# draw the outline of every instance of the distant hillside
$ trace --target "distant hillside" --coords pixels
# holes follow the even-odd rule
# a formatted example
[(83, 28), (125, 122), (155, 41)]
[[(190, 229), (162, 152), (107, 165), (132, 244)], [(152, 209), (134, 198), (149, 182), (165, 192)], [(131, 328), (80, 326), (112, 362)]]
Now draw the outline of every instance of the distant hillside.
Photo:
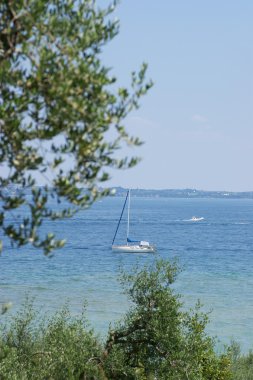
[[(240, 192), (218, 191), (206, 191), (194, 189), (165, 189), (161, 190), (149, 189), (138, 189), (131, 189), (131, 195), (135, 197), (148, 197), (152, 198), (156, 197), (167, 198), (205, 198), (242, 199), (253, 199), (253, 191), (245, 192)], [(1, 188), (2, 192), (10, 195), (14, 195), (22, 191), (28, 194), (32, 193), (30, 188), (24, 189), (19, 186), (7, 186), (9, 187)], [(116, 196), (125, 196), (128, 189), (121, 187), (113, 187), (116, 191)]]
[[(241, 199), (239, 198), (246, 199), (253, 199), (253, 192), (239, 192), (217, 191), (205, 191), (193, 189), (166, 189), (162, 190), (144, 189), (131, 189), (131, 195), (141, 197), (151, 197), (180, 198), (208, 198)], [(120, 187), (115, 187), (117, 197), (118, 196), (126, 196), (127, 189)]]

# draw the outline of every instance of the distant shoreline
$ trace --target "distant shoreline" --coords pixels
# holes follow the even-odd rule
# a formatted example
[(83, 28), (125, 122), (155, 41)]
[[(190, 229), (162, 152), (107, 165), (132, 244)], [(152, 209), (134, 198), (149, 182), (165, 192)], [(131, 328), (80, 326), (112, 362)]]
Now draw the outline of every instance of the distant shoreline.
[[(201, 198), (230, 199), (253, 199), (253, 191), (240, 192), (224, 191), (209, 191), (194, 189), (163, 189), (159, 190), (155, 189), (149, 189), (131, 188), (131, 195), (135, 197), (160, 198), (187, 198), (192, 199), (197, 198)], [(31, 188), (25, 188), (25, 189), (20, 186), (16, 186), (12, 185), (14, 186), (2, 187), (2, 191), (8, 194), (13, 195), (22, 191), (28, 194), (31, 192)], [(116, 187), (108, 187), (112, 190), (112, 194), (118, 196), (125, 196), (128, 190), (129, 189), (118, 186)], [(43, 189), (43, 186), (36, 186), (39, 188)], [(104, 188), (100, 187), (100, 191)]]
[[(216, 191), (208, 191), (193, 189), (165, 189), (161, 190), (147, 189), (138, 189), (140, 188), (134, 189), (134, 187), (131, 191), (132, 196), (142, 197), (173, 198), (188, 198), (192, 199), (197, 198), (205, 198), (228, 199), (253, 199), (253, 191), (245, 192)], [(110, 189), (115, 189), (116, 193), (114, 194), (117, 196), (125, 196), (128, 189), (121, 187), (113, 187)]]

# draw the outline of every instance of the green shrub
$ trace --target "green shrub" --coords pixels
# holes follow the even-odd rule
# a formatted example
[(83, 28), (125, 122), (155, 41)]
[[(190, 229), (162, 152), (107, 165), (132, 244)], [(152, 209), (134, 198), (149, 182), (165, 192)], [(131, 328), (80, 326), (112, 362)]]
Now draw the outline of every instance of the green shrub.
[(208, 319), (207, 315), (201, 312), (200, 305), (197, 304), (195, 309), (188, 312), (183, 311), (180, 296), (175, 294), (171, 286), (177, 275), (178, 269), (176, 265), (161, 260), (155, 262), (151, 267), (147, 267), (141, 270), (137, 269), (129, 274), (123, 274), (122, 279), (123, 284), (132, 304), (123, 321), (110, 331), (106, 344), (106, 351), (107, 355), (105, 361), (106, 369), (109, 379), (161, 379), (182, 380), (226, 380), (231, 379), (230, 364), (230, 356), (226, 354), (220, 356), (215, 353), (215, 341), (206, 335), (205, 329)]
[[(135, 270), (131, 273), (122, 275), (121, 281), (131, 301), (131, 307), (122, 320), (109, 330), (107, 340), (102, 344), (88, 325), (84, 313), (79, 317), (72, 317), (67, 306), (53, 316), (41, 318), (34, 310), (31, 303), (27, 302), (20, 311), (7, 326), (1, 328), (0, 343), (0, 380), (114, 380), (232, 380), (231, 367), (231, 360), (236, 361), (233, 349), (219, 356), (215, 351), (215, 341), (208, 336), (205, 331), (208, 320), (207, 315), (201, 312), (200, 304), (190, 311), (183, 310), (180, 296), (175, 294), (171, 286), (177, 275), (177, 266), (164, 261), (156, 261), (153, 266)], [(235, 379), (252, 379), (239, 377)]]
[(26, 303), (21, 311), (13, 320), (10, 326), (2, 329), (1, 345), (0, 352), (0, 378), (8, 380), (43, 379), (52, 379), (59, 380), (68, 379), (91, 378), (99, 376), (99, 367), (96, 359), (101, 357), (101, 348), (92, 331), (87, 328), (86, 320), (83, 315), (79, 318), (72, 318), (67, 306), (50, 318), (46, 318), (39, 320), (35, 318), (36, 314), (32, 308), (31, 304)]
[(232, 366), (233, 380), (253, 380), (253, 352), (249, 350), (249, 353), (245, 355), (242, 355), (240, 349), (239, 345), (235, 342), (232, 342), (230, 349), (231, 351), (232, 362)]

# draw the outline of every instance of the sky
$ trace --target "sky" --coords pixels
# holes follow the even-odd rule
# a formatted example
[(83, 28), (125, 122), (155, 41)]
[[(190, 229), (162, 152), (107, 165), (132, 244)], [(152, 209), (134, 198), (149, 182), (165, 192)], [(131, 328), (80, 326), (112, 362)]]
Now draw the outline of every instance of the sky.
[[(154, 86), (141, 101), (141, 107), (130, 115), (125, 123), (129, 132), (141, 138), (145, 143), (141, 148), (123, 149), (123, 153), (137, 155), (143, 159), (134, 169), (113, 172), (109, 185), (136, 188), (163, 189), (190, 188), (205, 190), (253, 191), (253, 24), (253, 0), (247, 0), (190, 0), (122, 0), (113, 14), (120, 20), (120, 34), (104, 49), (103, 56), (105, 64), (111, 67), (120, 84), (130, 84), (130, 72), (139, 68), (142, 62), (148, 62), (148, 77), (154, 81)], [(104, 0), (103, 4), (110, 3)]]

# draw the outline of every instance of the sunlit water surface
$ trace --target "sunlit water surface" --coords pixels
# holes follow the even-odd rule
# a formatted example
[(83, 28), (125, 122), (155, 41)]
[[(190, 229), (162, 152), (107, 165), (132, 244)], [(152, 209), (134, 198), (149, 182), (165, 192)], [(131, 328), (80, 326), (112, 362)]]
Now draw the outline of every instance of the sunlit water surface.
[[(54, 257), (50, 259), (28, 247), (18, 250), (7, 246), (0, 257), (1, 272), (0, 279), (0, 302), (11, 301), (14, 306), (8, 316), (17, 311), (27, 294), (35, 296), (35, 304), (43, 311), (52, 312), (68, 301), (73, 314), (80, 314), (84, 301), (88, 301), (87, 314), (92, 326), (104, 336), (109, 325), (121, 317), (128, 308), (128, 302), (117, 279), (120, 265), (129, 270), (138, 260), (140, 266), (147, 264), (156, 257), (169, 259), (178, 258), (182, 270), (174, 286), (177, 292), (182, 293), (186, 308), (192, 306), (199, 300), (203, 303), (205, 311), (211, 311), (208, 332), (220, 341), (219, 345), (228, 344), (233, 339), (239, 342), (244, 352), (253, 346), (253, 200), (136, 198), (132, 197), (130, 230), (132, 238), (148, 240), (156, 244), (158, 250), (158, 254), (138, 254), (116, 253), (111, 250), (111, 242), (124, 201), (122, 197), (106, 198), (95, 204), (91, 209), (78, 214), (74, 218), (44, 226), (45, 230), (54, 230), (59, 237), (67, 237), (68, 244), (61, 250), (56, 251)], [(118, 234), (118, 244), (125, 239), (126, 223), (124, 219)], [(194, 216), (205, 218), (197, 223), (190, 220)]]

